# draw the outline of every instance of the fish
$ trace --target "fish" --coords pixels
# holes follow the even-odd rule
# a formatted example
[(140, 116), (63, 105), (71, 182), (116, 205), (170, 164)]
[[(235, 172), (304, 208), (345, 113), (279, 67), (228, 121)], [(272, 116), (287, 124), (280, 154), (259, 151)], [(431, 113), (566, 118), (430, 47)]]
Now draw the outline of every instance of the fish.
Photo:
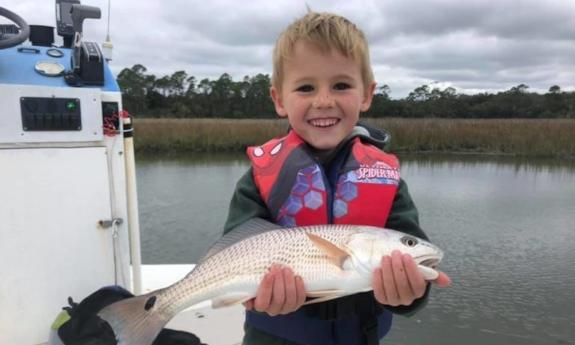
[(236, 228), (218, 240), (189, 273), (181, 280), (168, 287), (111, 304), (101, 310), (97, 315), (109, 324), (115, 335), (119, 345), (150, 345), (165, 325), (178, 313), (199, 303), (211, 300), (212, 309), (239, 304), (254, 298), (260, 283), (273, 264), (291, 268), (295, 274), (303, 278), (307, 299), (306, 304), (317, 303), (353, 294), (372, 290), (372, 273), (380, 265), (382, 257), (398, 250), (411, 255), (426, 281), (436, 279), (439, 274), (436, 267), (443, 258), (443, 252), (436, 246), (425, 240), (394, 230), (370, 226), (354, 225), (316, 225), (288, 228), (284, 228), (256, 217)]

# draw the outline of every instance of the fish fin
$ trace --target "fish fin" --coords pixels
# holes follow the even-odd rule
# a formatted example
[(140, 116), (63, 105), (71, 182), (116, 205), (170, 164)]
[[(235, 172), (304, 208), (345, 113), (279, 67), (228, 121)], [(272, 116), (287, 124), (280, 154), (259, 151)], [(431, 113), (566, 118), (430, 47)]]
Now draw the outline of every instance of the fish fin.
[(246, 238), (264, 233), (269, 231), (283, 228), (283, 226), (272, 223), (261, 218), (252, 218), (236, 227), (218, 239), (203, 256), (202, 261), (209, 257)]
[(319, 236), (315, 235), (311, 233), (305, 233), (314, 244), (317, 247), (323, 251), (328, 257), (330, 261), (343, 270), (343, 264), (348, 257), (349, 259), (349, 253), (339, 247), (331, 242)]
[(316, 297), (305, 302), (304, 305), (306, 305), (318, 303), (342, 297), (351, 294), (349, 293), (348, 293), (343, 290), (321, 290), (323, 291), (318, 291), (308, 292), (305, 294), (309, 297)]
[(315, 298), (322, 297), (330, 295), (340, 294), (340, 295), (345, 293), (345, 291), (340, 289), (330, 289), (326, 290), (320, 290), (310, 291), (306, 291), (306, 296), (308, 297)]
[(160, 311), (156, 303), (158, 291), (152, 293), (122, 300), (107, 306), (98, 312), (98, 316), (109, 324), (113, 331), (118, 341), (118, 345), (151, 345), (156, 337), (165, 325), (171, 318)]
[(231, 293), (212, 299), (212, 308), (216, 309), (242, 303), (254, 297), (254, 296), (249, 294), (243, 293)]
[(418, 265), (418, 268), (420, 272), (423, 276), (425, 280), (434, 280), (438, 278), (439, 276), (439, 272), (434, 269), (426, 266), (420, 265)]

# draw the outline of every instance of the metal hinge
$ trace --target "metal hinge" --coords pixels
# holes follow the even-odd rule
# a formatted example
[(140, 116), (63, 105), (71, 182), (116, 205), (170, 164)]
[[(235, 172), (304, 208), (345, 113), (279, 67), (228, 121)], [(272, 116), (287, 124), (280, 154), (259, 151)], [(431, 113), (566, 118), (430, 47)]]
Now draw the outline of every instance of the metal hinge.
[(115, 225), (120, 225), (123, 223), (123, 219), (121, 218), (114, 218), (110, 220), (101, 220), (97, 223), (103, 228), (106, 229), (110, 228)]

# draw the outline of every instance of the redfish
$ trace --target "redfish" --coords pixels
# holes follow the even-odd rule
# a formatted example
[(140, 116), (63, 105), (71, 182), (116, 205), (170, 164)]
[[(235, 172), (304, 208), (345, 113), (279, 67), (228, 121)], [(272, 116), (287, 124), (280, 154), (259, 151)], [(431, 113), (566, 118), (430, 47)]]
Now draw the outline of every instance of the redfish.
[(210, 300), (214, 309), (244, 302), (255, 297), (258, 287), (264, 276), (274, 264), (289, 267), (303, 279), (309, 303), (316, 303), (371, 290), (372, 272), (380, 266), (381, 258), (397, 250), (412, 256), (424, 278), (430, 280), (438, 278), (435, 268), (444, 255), (438, 247), (424, 240), (397, 231), (369, 226), (347, 225), (319, 225), (289, 228), (282, 228), (262, 220), (258, 219), (249, 221), (222, 237), (186, 277), (170, 286), (153, 292), (114, 303), (101, 310), (98, 315), (111, 326), (120, 345), (150, 345), (169, 320), (181, 311), (199, 303)]

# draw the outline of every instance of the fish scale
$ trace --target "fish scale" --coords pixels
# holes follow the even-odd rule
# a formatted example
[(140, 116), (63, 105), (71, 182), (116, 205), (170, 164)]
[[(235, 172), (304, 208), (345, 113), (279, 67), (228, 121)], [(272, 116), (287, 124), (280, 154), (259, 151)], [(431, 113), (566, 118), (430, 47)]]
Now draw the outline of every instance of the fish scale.
[(233, 305), (255, 297), (259, 285), (265, 275), (274, 264), (292, 268), (293, 273), (302, 277), (308, 296), (318, 297), (320, 301), (339, 297), (371, 289), (371, 278), (373, 270), (379, 266), (382, 256), (391, 254), (395, 249), (412, 255), (423, 275), (437, 273), (433, 268), (426, 266), (439, 263), (443, 255), (438, 248), (426, 241), (392, 230), (367, 226), (345, 225), (315, 225), (285, 229), (272, 229), (252, 231), (249, 226), (225, 236), (214, 246), (215, 250), (207, 254), (185, 278), (166, 288), (115, 303), (103, 309), (98, 315), (109, 323), (117, 337), (118, 345), (149, 345), (167, 322), (179, 312), (198, 303), (211, 300), (214, 307)]
[[(315, 226), (298, 228), (297, 230), (279, 230), (252, 237), (233, 246), (228, 250), (215, 254), (212, 258), (189, 273), (184, 279), (165, 291), (159, 298), (171, 301), (179, 301), (170, 305), (178, 306), (171, 310), (177, 312), (203, 301), (214, 298), (223, 290), (229, 289), (234, 286), (241, 286), (245, 289), (256, 291), (259, 284), (272, 265), (277, 264), (291, 268), (296, 275), (302, 276), (307, 286), (317, 281), (341, 277), (341, 269), (335, 266), (330, 262), (325, 254), (310, 241), (306, 234), (311, 233), (326, 239), (337, 245), (342, 245), (350, 235), (356, 233), (349, 225), (338, 225), (328, 229)], [(252, 248), (266, 248), (266, 250), (256, 250)], [(235, 275), (235, 279), (228, 278)], [(225, 265), (221, 263), (231, 263)]]

